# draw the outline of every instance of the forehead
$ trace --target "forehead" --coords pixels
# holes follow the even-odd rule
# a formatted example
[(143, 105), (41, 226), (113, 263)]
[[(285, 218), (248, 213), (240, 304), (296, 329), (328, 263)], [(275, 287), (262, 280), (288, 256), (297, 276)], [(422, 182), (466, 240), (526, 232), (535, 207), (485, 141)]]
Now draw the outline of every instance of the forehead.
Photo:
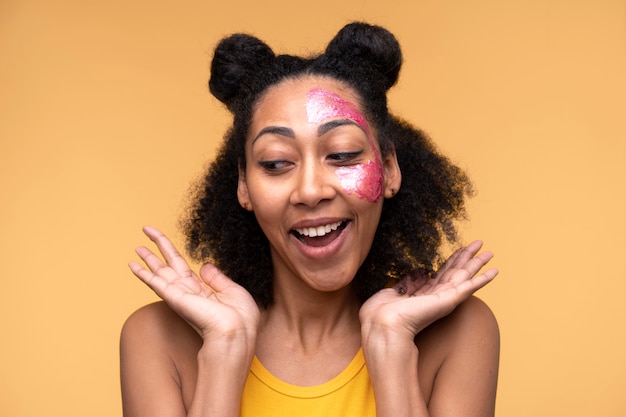
[(290, 113), (302, 111), (311, 98), (310, 92), (322, 90), (338, 97), (352, 104), (362, 112), (359, 96), (353, 89), (341, 82), (331, 78), (319, 76), (303, 76), (293, 79), (288, 79), (269, 88), (258, 101), (254, 108), (253, 119), (279, 113)]

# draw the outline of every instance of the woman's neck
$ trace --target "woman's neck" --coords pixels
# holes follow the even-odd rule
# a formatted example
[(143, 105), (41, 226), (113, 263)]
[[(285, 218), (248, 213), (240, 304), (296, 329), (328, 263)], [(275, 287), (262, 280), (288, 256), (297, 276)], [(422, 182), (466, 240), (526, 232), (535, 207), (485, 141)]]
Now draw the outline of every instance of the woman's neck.
[(292, 349), (300, 350), (304, 353), (311, 353), (319, 351), (321, 347), (328, 347), (329, 341), (344, 341), (358, 339), (357, 346), (360, 342), (360, 327), (359, 316), (360, 302), (350, 287), (334, 292), (321, 292), (309, 289), (302, 291), (276, 286), (274, 294), (274, 303), (262, 313), (260, 333), (265, 333), (273, 338), (278, 337), (281, 343), (290, 345)]
[(359, 316), (360, 302), (351, 289), (347, 288), (336, 293), (298, 294), (287, 291), (275, 291), (275, 303), (262, 312), (257, 342), (256, 356), (269, 372), (279, 379), (295, 385), (310, 386), (324, 383), (340, 374), (353, 359), (361, 345)]

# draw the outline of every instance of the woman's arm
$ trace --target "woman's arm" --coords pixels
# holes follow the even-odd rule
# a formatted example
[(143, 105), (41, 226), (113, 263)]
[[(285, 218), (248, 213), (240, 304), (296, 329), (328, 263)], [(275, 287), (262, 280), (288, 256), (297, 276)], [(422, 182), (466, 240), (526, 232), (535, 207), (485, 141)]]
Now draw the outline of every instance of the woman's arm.
[(499, 361), (500, 336), (496, 319), (487, 305), (477, 298), (471, 297), (462, 304), (448, 317), (444, 319), (441, 328), (437, 329), (444, 345), (442, 348), (447, 348), (444, 360), (436, 376), (432, 393), (429, 402), (430, 415), (451, 417), (462, 416), (494, 416)]
[[(183, 376), (178, 369), (183, 368), (181, 359), (194, 351), (193, 344), (197, 345), (196, 353), (202, 342), (195, 332), (163, 303), (155, 303), (144, 307), (132, 314), (127, 320), (122, 330), (120, 342), (120, 371), (124, 417), (149, 416), (164, 416), (181, 417), (187, 415), (185, 408), (185, 387), (183, 387)], [(178, 340), (180, 346), (173, 346)], [(193, 352), (190, 357), (195, 360)]]
[(372, 383), (376, 404), (376, 417), (407, 417), (418, 416), (422, 417), (429, 416), (427, 401), (424, 397), (420, 387), (420, 379), (418, 373), (418, 365), (419, 353), (414, 342), (399, 339), (381, 326), (377, 326), (363, 333), (363, 350), (370, 379)]
[[(363, 348), (375, 395), (378, 416), (484, 416), (493, 414), (497, 368), (499, 339), (495, 319), (486, 306), (475, 299), (468, 300), (471, 294), (492, 280), (498, 272), (494, 268), (477, 275), (479, 270), (493, 257), (489, 252), (477, 255), (481, 242), (476, 242), (454, 254), (442, 268), (434, 279), (404, 280), (398, 287), (383, 290), (366, 302), (360, 311)], [(436, 335), (436, 348), (446, 352), (440, 357), (439, 368), (434, 376), (430, 392), (425, 394), (420, 387), (419, 363), (420, 353), (415, 341), (428, 326), (445, 316), (446, 327), (437, 322), (437, 327), (446, 328)]]
[(238, 417), (242, 393), (254, 352), (260, 311), (251, 296), (241, 287), (226, 277), (214, 266), (207, 264), (200, 270), (200, 277), (191, 272), (186, 262), (166, 237), (156, 229), (146, 227), (145, 232), (156, 244), (164, 258), (164, 262), (146, 248), (138, 248), (137, 252), (149, 269), (135, 262), (129, 264), (134, 274), (148, 285), (166, 302), (168, 307), (158, 304), (140, 310), (129, 318), (122, 331), (121, 346), (121, 369), (124, 416), (189, 416)]

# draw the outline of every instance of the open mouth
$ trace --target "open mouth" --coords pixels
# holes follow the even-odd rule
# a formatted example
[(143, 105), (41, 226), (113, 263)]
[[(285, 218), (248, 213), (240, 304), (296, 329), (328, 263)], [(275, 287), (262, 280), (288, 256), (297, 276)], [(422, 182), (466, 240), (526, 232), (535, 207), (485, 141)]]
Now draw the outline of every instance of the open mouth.
[(294, 229), (291, 232), (298, 240), (307, 245), (317, 247), (323, 246), (328, 244), (338, 237), (346, 227), (347, 223), (345, 220), (316, 227), (310, 227)]

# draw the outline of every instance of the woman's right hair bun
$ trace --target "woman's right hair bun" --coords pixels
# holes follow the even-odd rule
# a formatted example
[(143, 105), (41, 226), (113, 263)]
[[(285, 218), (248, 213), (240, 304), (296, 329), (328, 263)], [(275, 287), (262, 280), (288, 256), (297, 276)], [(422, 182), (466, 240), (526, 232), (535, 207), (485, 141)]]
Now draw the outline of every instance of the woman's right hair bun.
[(209, 82), (209, 89), (212, 94), (229, 108), (245, 86), (245, 81), (264, 67), (269, 66), (275, 58), (275, 54), (269, 46), (257, 38), (246, 34), (234, 34), (222, 40), (218, 45), (215, 50), (211, 65), (211, 76)]
[(348, 65), (353, 65), (357, 62), (367, 65), (375, 70), (382, 78), (382, 86), (387, 90), (397, 82), (402, 62), (402, 55), (400, 46), (395, 36), (383, 27), (360, 22), (353, 22), (342, 28), (327, 46), (325, 54), (343, 61)]

